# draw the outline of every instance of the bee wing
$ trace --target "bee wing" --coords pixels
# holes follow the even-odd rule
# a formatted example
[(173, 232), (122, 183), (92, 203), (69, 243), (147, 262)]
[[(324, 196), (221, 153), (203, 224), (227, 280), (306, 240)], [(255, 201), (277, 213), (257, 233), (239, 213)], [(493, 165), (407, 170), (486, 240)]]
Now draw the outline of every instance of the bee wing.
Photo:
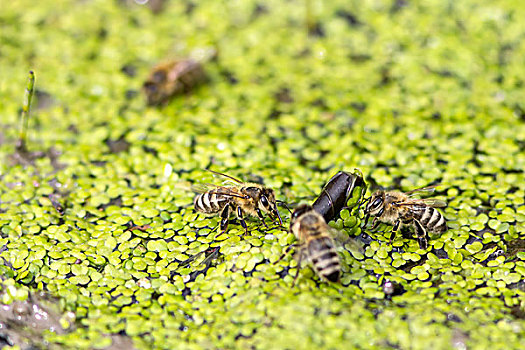
[[(310, 261), (309, 260), (309, 258), (306, 247), (304, 244), (303, 246), (299, 246), (298, 249), (295, 250), (293, 254), (293, 258), (298, 262), (300, 261), (301, 263)], [(301, 268), (303, 266), (298, 266), (298, 268)]]
[(234, 181), (235, 182), (239, 184), (243, 184), (244, 182), (232, 176), (222, 173), (217, 172), (209, 169), (205, 169), (205, 170), (210, 172), (218, 176), (226, 177), (227, 178)]
[(351, 252), (352, 256), (356, 257), (360, 255), (364, 255), (365, 251), (363, 243), (359, 242), (357, 239), (353, 238), (348, 238), (346, 242), (344, 242), (343, 248)]
[(175, 190), (179, 190), (189, 192), (194, 190), (192, 188), (193, 186), (190, 182), (186, 181), (181, 181), (179, 182), (173, 183), (171, 186), (171, 188)]
[(420, 200), (425, 203), (427, 205), (433, 207), (446, 207), (447, 205), (447, 203), (443, 200), (432, 198), (426, 198)]
[(191, 187), (193, 192), (200, 193), (205, 193), (213, 190), (216, 194), (224, 196), (235, 197), (246, 199), (246, 195), (244, 195), (240, 192), (233, 188), (225, 187), (207, 183), (200, 183), (198, 184), (193, 184)]
[(364, 254), (363, 244), (354, 238), (348, 235), (344, 232), (330, 227), (329, 231), (337, 247), (340, 247), (353, 253), (351, 254), (357, 253)]
[(340, 245), (350, 238), (349, 237), (349, 236), (342, 231), (336, 229), (332, 227), (328, 226), (328, 232), (333, 240), (334, 240), (334, 242)]
[(447, 206), (447, 203), (443, 200), (432, 198), (426, 198), (422, 199), (410, 199), (409, 201), (399, 202), (395, 203), (396, 206), (407, 206), (419, 204), (423, 204), (432, 207), (438, 207), (438, 208)]
[(217, 189), (219, 186), (207, 183), (198, 183), (196, 184), (192, 184), (191, 187), (191, 191), (195, 192), (196, 193), (205, 193), (211, 190)]
[(426, 186), (421, 188), (415, 189), (404, 193), (410, 196), (415, 195), (421, 193), (430, 193), (435, 191), (438, 186), (440, 186), (440, 184), (436, 184), (434, 185)]
[(341, 245), (353, 244), (355, 240), (344, 231), (340, 230), (330, 227), (329, 229), (329, 233), (336, 244)]

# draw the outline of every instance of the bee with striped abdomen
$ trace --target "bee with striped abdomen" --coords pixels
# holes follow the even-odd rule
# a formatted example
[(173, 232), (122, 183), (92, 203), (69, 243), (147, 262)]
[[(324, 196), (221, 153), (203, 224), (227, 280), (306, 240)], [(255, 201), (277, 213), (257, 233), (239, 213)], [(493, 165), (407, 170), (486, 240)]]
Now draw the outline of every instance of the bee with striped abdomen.
[(404, 193), (395, 191), (376, 191), (369, 199), (365, 211), (366, 216), (365, 221), (365, 227), (370, 215), (375, 217), (373, 222), (372, 229), (376, 227), (381, 222), (387, 223), (393, 225), (392, 232), (390, 239), (392, 241), (401, 225), (408, 225), (413, 226), (421, 249), (426, 249), (428, 245), (427, 240), (427, 232), (442, 233), (446, 231), (447, 227), (445, 217), (435, 208), (445, 207), (446, 203), (442, 200), (429, 198), (421, 199), (411, 198), (411, 196), (417, 192), (428, 191), (433, 191), (436, 186), (430, 186)]
[(211, 172), (218, 175), (226, 177), (237, 184), (234, 186), (218, 186), (212, 185), (204, 189), (194, 188), (197, 192), (202, 192), (194, 198), (194, 206), (196, 211), (210, 215), (219, 214), (221, 218), (220, 227), (222, 232), (227, 231), (228, 221), (231, 213), (234, 212), (247, 234), (248, 230), (244, 217), (245, 214), (251, 216), (260, 218), (264, 225), (267, 226), (265, 222), (263, 213), (267, 213), (273, 220), (277, 219), (282, 226), (282, 221), (276, 203), (275, 192), (271, 189), (255, 183), (245, 183), (231, 176), (213, 171), (209, 170)]
[(321, 279), (332, 282), (338, 282), (341, 274), (341, 265), (339, 256), (336, 250), (336, 246), (333, 238), (330, 232), (331, 228), (327, 224), (322, 215), (315, 211), (312, 206), (303, 204), (296, 208), (292, 214), (290, 226), (290, 230), (299, 242), (299, 258), (297, 270), (297, 274), (294, 280), (294, 285), (297, 278), (303, 257), (307, 258), (312, 264), (314, 270)]

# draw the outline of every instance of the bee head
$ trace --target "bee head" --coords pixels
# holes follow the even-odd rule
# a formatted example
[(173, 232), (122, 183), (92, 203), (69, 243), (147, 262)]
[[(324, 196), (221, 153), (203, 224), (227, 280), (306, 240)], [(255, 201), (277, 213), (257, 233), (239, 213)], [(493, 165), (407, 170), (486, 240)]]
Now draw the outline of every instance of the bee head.
[(277, 209), (277, 202), (275, 196), (275, 194), (273, 190), (269, 188), (261, 188), (258, 203), (259, 208), (263, 211), (269, 213), (274, 219), (278, 219), (281, 226), (282, 224), (282, 220), (279, 213)]
[(370, 198), (367, 205), (365, 209), (365, 214), (373, 216), (378, 216), (382, 213), (384, 206), (385, 196), (385, 192), (383, 191), (376, 191)]
[(301, 204), (303, 205), (299, 205), (293, 212), (291, 218), (291, 223), (289, 224), (293, 225), (298, 218), (304, 214), (308, 212), (313, 210), (312, 206), (305, 204)]

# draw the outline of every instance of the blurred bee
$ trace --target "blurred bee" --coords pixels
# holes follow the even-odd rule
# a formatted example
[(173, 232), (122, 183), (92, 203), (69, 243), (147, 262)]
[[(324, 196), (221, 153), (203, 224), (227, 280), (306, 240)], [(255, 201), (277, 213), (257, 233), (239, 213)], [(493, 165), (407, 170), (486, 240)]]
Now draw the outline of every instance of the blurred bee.
[(447, 227), (445, 217), (435, 208), (445, 207), (447, 203), (441, 200), (429, 198), (423, 199), (419, 199), (411, 198), (412, 195), (418, 192), (435, 190), (435, 186), (430, 186), (404, 193), (393, 191), (377, 191), (366, 201), (369, 201), (365, 210), (365, 227), (370, 215), (375, 217), (372, 225), (372, 229), (376, 228), (380, 221), (393, 225), (392, 232), (390, 239), (392, 241), (401, 225), (408, 225), (413, 226), (421, 249), (426, 249), (428, 245), (427, 238), (427, 232), (442, 233), (446, 231)]
[(278, 219), (280, 225), (282, 225), (282, 221), (277, 208), (274, 190), (255, 183), (245, 183), (231, 176), (210, 170), (209, 171), (217, 175), (223, 176), (233, 181), (238, 185), (232, 186), (221, 186), (209, 185), (203, 188), (193, 186), (194, 191), (202, 193), (195, 197), (194, 202), (194, 206), (196, 211), (206, 214), (219, 214), (221, 218), (220, 228), (223, 233), (227, 230), (228, 222), (231, 213), (234, 212), (245, 230), (248, 233), (247, 225), (244, 219), (244, 214), (260, 218), (264, 225), (267, 226), (264, 220), (263, 212), (269, 214), (272, 219)]
[(290, 225), (290, 232), (294, 234), (299, 243), (299, 258), (297, 272), (294, 280), (294, 284), (297, 279), (303, 256), (307, 258), (312, 264), (314, 270), (321, 279), (332, 282), (338, 282), (341, 274), (341, 265), (339, 256), (337, 252), (335, 243), (330, 232), (332, 230), (327, 224), (322, 215), (317, 212), (309, 205), (303, 204), (296, 208), (292, 214)]
[(215, 57), (216, 50), (200, 50), (192, 55), (193, 58), (179, 59), (173, 59), (160, 63), (153, 68), (143, 86), (144, 91), (149, 105), (158, 105), (166, 103), (172, 96), (188, 92), (206, 80), (206, 75), (203, 66), (203, 62)]

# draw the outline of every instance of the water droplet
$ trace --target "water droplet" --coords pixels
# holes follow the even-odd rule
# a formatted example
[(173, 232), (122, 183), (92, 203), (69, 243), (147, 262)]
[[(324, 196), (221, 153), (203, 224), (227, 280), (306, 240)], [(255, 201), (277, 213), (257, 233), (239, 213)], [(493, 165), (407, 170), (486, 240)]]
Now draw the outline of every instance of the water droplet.
[(164, 177), (168, 178), (172, 173), (173, 172), (173, 168), (171, 164), (169, 163), (167, 163), (164, 168)]

